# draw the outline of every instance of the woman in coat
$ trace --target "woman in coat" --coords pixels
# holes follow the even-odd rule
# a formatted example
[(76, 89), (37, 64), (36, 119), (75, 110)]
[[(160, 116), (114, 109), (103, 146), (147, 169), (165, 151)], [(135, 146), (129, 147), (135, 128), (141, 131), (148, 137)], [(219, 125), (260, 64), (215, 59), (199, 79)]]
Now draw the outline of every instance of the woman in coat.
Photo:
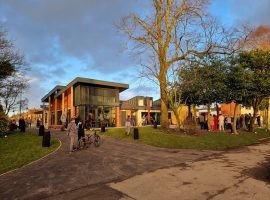
[(75, 122), (75, 118), (72, 118), (71, 121), (68, 126), (67, 130), (67, 132), (68, 130), (67, 135), (69, 135), (70, 139), (70, 147), (69, 149), (70, 153), (74, 151), (74, 148), (77, 148), (78, 136), (78, 130)]

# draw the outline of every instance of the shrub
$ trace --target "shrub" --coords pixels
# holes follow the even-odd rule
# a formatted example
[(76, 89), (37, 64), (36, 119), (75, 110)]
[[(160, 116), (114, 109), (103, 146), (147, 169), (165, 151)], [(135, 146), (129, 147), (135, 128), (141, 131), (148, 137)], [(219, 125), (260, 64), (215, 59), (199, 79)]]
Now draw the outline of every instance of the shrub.
[(4, 136), (8, 129), (8, 119), (1, 107), (0, 105), (0, 137), (3, 136)]

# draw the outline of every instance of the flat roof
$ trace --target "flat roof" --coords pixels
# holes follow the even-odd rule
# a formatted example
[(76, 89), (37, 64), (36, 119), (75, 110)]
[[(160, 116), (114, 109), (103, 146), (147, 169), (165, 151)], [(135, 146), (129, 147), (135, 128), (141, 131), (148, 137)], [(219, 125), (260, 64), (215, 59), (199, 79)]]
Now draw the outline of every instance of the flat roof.
[(46, 102), (46, 101), (49, 97), (50, 96), (54, 93), (56, 92), (54, 91), (61, 90), (66, 87), (64, 86), (58, 85), (56, 86), (48, 93), (41, 99), (42, 102)]
[(121, 92), (129, 88), (129, 85), (127, 84), (113, 82), (97, 80), (93, 79), (78, 77), (77, 77), (71, 81), (67, 86), (59, 86), (59, 85), (54, 88), (46, 95), (41, 99), (42, 101), (43, 102), (58, 89), (60, 89), (56, 96), (57, 97), (59, 96), (69, 88), (76, 84), (77, 83), (83, 83), (95, 85), (100, 86), (105, 86), (109, 87), (118, 88), (120, 92)]
[(77, 83), (83, 83), (95, 85), (100, 86), (107, 86), (115, 88), (119, 88), (120, 92), (121, 92), (129, 88), (129, 86), (128, 84), (118, 83), (114, 82), (104, 81), (93, 79), (78, 77), (77, 77), (72, 81), (62, 90), (57, 94), (57, 96), (61, 95), (64, 92), (69, 88)]

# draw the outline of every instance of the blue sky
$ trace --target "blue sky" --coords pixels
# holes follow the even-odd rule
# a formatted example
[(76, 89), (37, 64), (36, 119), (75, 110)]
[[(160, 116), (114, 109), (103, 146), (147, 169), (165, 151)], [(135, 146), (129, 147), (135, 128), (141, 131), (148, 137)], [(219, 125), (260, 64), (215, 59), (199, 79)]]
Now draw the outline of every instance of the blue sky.
[[(130, 89), (122, 93), (120, 99), (127, 99), (135, 95), (152, 96), (156, 99), (159, 97), (159, 92), (156, 86), (151, 82), (138, 78), (138, 74), (140, 67), (138, 60), (134, 58), (126, 48), (127, 38), (119, 33), (115, 25), (121, 17), (125, 16), (132, 12), (140, 13), (144, 13), (149, 11), (150, 0), (68, 0), (0, 0), (0, 23), (8, 32), (8, 38), (12, 40), (15, 46), (24, 54), (26, 62), (32, 69), (26, 75), (31, 79), (29, 88), (25, 95), (29, 100), (29, 107), (39, 107), (41, 98), (57, 84), (66, 84), (73, 80), (77, 76), (109, 81), (126, 83), (130, 85)], [(253, 0), (212, 0), (209, 10), (223, 24), (228, 27), (237, 25), (246, 22), (256, 26), (263, 24), (270, 25), (270, 0), (259, 0), (255, 5)]]

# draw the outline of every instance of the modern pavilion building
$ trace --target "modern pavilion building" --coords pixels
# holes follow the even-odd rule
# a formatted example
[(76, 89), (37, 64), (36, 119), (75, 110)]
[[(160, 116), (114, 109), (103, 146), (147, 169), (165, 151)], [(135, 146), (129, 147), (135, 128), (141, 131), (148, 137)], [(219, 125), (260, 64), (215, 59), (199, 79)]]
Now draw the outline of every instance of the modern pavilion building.
[(79, 117), (83, 122), (87, 121), (90, 114), (93, 119), (93, 126), (97, 127), (100, 126), (101, 118), (105, 117), (108, 124), (108, 126), (114, 126), (118, 127), (121, 126), (120, 117), (120, 106), (119, 93), (129, 88), (128, 84), (117, 83), (91, 79), (85, 78), (77, 77), (66, 86), (62, 86), (58, 85), (54, 87), (51, 91), (42, 98), (43, 108), (43, 123), (46, 127), (55, 128), (60, 127), (61, 123), (60, 118), (63, 112), (66, 116), (68, 121), (75, 116)]

